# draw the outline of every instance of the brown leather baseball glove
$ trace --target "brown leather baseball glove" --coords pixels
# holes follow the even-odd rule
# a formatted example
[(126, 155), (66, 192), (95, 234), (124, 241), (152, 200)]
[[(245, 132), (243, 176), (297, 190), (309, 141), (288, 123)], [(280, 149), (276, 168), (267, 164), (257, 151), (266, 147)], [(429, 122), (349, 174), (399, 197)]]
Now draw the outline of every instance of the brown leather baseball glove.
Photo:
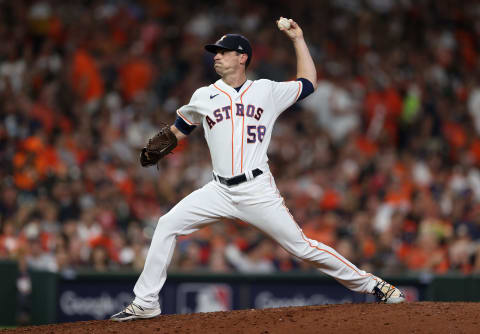
[(157, 134), (149, 140), (147, 145), (142, 150), (140, 157), (140, 164), (144, 167), (155, 165), (165, 156), (171, 152), (177, 145), (177, 139), (174, 133), (170, 130), (170, 126), (165, 123)]

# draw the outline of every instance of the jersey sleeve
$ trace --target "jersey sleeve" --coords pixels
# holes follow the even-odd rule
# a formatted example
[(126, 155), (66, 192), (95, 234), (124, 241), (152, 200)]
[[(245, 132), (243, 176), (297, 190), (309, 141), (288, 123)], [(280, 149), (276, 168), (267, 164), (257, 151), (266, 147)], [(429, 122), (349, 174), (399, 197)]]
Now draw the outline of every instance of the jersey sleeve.
[(295, 103), (298, 99), (302, 90), (302, 81), (272, 82), (272, 95), (275, 106), (278, 113), (282, 112)]
[(201, 124), (203, 116), (199, 111), (201, 100), (200, 96), (201, 94), (200, 90), (197, 90), (192, 96), (188, 104), (181, 107), (177, 110), (177, 115), (185, 121), (188, 125), (192, 126), (196, 126)]

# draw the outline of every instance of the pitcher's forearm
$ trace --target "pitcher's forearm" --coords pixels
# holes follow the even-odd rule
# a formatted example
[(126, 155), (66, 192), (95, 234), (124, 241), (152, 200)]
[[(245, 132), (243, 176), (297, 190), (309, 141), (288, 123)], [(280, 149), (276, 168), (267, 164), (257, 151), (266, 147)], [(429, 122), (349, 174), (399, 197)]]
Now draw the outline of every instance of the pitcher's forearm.
[(172, 125), (170, 128), (173, 133), (174, 133), (177, 138), (177, 141), (179, 141), (187, 136), (181, 132), (175, 125)]
[(307, 45), (303, 37), (293, 40), (293, 44), (295, 49), (297, 60), (297, 78), (304, 78), (309, 80), (313, 85), (315, 89), (317, 86), (317, 77), (315, 65), (312, 58)]

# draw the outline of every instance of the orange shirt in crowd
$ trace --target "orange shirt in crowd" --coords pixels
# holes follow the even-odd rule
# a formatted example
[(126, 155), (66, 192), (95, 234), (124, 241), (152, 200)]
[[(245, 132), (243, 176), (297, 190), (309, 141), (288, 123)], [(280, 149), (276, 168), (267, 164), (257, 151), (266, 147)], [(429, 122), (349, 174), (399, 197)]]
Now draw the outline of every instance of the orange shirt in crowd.
[(377, 152), (378, 150), (378, 146), (372, 141), (365, 136), (364, 135), (360, 135), (355, 138), (355, 145), (357, 149), (365, 155), (365, 156), (370, 157), (374, 156)]
[(364, 104), (367, 122), (370, 124), (380, 110), (384, 110), (385, 113), (383, 123), (384, 128), (394, 141), (397, 137), (398, 119), (402, 112), (402, 108), (403, 102), (397, 90), (392, 87), (390, 87), (383, 91), (375, 91), (369, 92), (366, 96)]
[(435, 273), (440, 274), (444, 273), (448, 271), (449, 267), (448, 257), (445, 250), (441, 248), (437, 248), (432, 252), (427, 251), (420, 247), (403, 244), (397, 252), (397, 256), (401, 259), (410, 270), (417, 271), (426, 270), (431, 270)]
[(82, 49), (77, 49), (74, 54), (72, 65), (72, 85), (76, 93), (86, 102), (99, 98), (104, 92), (103, 81), (94, 59), (89, 53)]
[(466, 132), (462, 125), (459, 124), (454, 122), (446, 122), (443, 128), (443, 132), (449, 143), (455, 149), (464, 147), (467, 143), (467, 139)]
[(120, 78), (122, 90), (123, 94), (126, 99), (130, 101), (134, 98), (136, 94), (147, 89), (153, 77), (152, 68), (151, 64), (148, 61), (140, 59), (136, 59), (130, 61), (123, 66), (120, 70)]
[(317, 227), (309, 225), (306, 226), (302, 229), (305, 236), (310, 239), (316, 240), (330, 246), (334, 246), (337, 240), (336, 235), (336, 228), (332, 226), (323, 224)]
[(375, 242), (373, 238), (365, 238), (365, 239), (361, 241), (361, 246), (360, 244), (362, 255), (363, 257), (369, 259), (373, 258), (377, 250), (377, 248)]
[(411, 184), (407, 182), (403, 183), (400, 187), (396, 188), (388, 189), (385, 199), (385, 203), (386, 202), (394, 206), (399, 205), (405, 204), (410, 202), (411, 195), (413, 188)]
[(327, 189), (324, 193), (322, 198), (320, 201), (320, 207), (324, 210), (332, 210), (336, 209), (340, 206), (341, 202), (341, 198), (339, 193), (333, 189)]

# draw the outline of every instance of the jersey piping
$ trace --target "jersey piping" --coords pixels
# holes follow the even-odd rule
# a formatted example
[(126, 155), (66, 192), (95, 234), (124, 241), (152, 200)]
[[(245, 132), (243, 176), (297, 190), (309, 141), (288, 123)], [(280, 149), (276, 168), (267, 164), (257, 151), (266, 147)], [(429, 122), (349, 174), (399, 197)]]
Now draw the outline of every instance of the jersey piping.
[[(239, 173), (243, 173), (243, 158), (244, 140), (244, 128), (245, 114), (245, 110), (243, 114), (242, 127), (242, 138), (241, 157), (241, 172)], [(253, 83), (253, 80), (250, 84), (244, 91), (241, 95), (240, 97), (240, 101), (243, 105), (243, 96)]]
[(300, 95), (301, 90), (302, 86), (302, 83), (299, 81), (298, 80), (299, 88), (297, 94), (295, 98), (295, 101), (297, 101)]
[(199, 125), (201, 123), (196, 123), (192, 122), (186, 118), (180, 110), (177, 110), (177, 113), (187, 124), (197, 126), (195, 125)]

